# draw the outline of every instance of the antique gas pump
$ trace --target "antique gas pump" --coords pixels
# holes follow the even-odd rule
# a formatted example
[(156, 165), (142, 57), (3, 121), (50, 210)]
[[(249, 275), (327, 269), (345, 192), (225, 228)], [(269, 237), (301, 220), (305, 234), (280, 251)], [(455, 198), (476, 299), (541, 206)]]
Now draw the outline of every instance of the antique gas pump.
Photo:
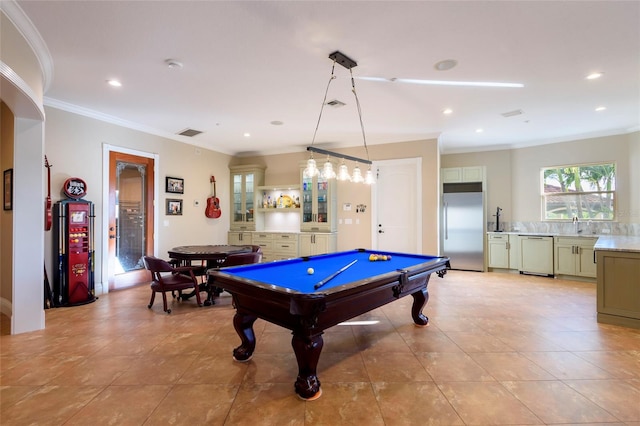
[(58, 201), (54, 206), (54, 233), (53, 237), (54, 263), (58, 263), (58, 272), (54, 277), (53, 301), (55, 306), (71, 306), (95, 302), (94, 263), (94, 206), (92, 202), (82, 199), (86, 192), (86, 183), (80, 178), (70, 178), (64, 183), (63, 192), (70, 199)]

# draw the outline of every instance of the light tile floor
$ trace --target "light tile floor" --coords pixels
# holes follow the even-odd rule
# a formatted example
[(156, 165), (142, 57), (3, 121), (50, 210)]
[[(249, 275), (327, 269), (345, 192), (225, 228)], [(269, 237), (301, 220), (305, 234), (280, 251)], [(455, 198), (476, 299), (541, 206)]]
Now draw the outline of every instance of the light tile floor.
[[(450, 271), (443, 279), (433, 276), (430, 283), (430, 300), (424, 312), (431, 320), (429, 328), (413, 327), (409, 311), (412, 298), (407, 297), (359, 317), (380, 322), (374, 325), (340, 325), (326, 331), (318, 372), (324, 394), (319, 400), (306, 402), (297, 398), (292, 387), (297, 371), (288, 331), (260, 320), (256, 323), (257, 349), (251, 361), (243, 364), (232, 361), (231, 350), (240, 343), (232, 325), (233, 310), (229, 296), (223, 296), (215, 306), (199, 308), (191, 301), (173, 303), (171, 315), (163, 314), (161, 301), (147, 309), (150, 291), (146, 285), (101, 296), (94, 304), (46, 310), (46, 330), (18, 335), (0, 336), (0, 424), (5, 425), (316, 425), (483, 425), (574, 424), (640, 425), (640, 330), (599, 324), (595, 320), (595, 284), (513, 274)], [(7, 318), (3, 316), (1, 326), (6, 335)]]

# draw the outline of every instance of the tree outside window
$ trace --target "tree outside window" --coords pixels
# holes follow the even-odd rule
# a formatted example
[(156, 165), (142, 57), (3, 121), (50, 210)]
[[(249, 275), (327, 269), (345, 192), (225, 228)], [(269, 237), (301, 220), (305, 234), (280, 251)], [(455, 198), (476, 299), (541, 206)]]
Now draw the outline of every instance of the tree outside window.
[(545, 220), (571, 220), (575, 218), (582, 220), (615, 220), (615, 191), (616, 167), (614, 163), (607, 163), (603, 164), (579, 165), (542, 168), (542, 189)]

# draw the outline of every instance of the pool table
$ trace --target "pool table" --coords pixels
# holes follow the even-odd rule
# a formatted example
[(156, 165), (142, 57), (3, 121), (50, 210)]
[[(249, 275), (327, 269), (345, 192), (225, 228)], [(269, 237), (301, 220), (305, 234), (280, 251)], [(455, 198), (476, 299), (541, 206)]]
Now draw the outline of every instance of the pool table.
[[(348, 251), (271, 262), (208, 270), (215, 284), (231, 293), (236, 311), (233, 321), (234, 327), (241, 340), (241, 345), (233, 350), (233, 358), (238, 361), (249, 361), (257, 344), (252, 324), (259, 318), (292, 330), (292, 345), (298, 364), (298, 376), (294, 386), (299, 398), (312, 401), (321, 395), (320, 382), (315, 372), (323, 345), (322, 333), (326, 329), (407, 295), (413, 296), (411, 315), (415, 324), (419, 326), (427, 326), (428, 318), (421, 312), (428, 300), (427, 286), (432, 272), (443, 278), (449, 265), (449, 258), (424, 255), (384, 252), (359, 249)], [(388, 260), (370, 261), (371, 254), (388, 255)]]

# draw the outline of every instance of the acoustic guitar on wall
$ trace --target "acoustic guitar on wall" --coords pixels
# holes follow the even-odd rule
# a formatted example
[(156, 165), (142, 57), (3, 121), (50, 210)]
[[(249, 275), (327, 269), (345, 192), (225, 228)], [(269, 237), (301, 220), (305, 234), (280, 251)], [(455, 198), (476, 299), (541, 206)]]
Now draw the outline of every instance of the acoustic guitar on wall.
[(210, 181), (213, 185), (213, 195), (207, 199), (207, 204), (205, 212), (206, 217), (211, 218), (218, 218), (221, 216), (221, 212), (219, 200), (216, 195), (216, 184), (215, 177), (211, 175)]
[(47, 196), (45, 202), (45, 231), (50, 231), (52, 224), (52, 204), (50, 190), (50, 180), (51, 182), (50, 174), (50, 170), (51, 166), (48, 162), (46, 155), (45, 156), (45, 167), (47, 168), (48, 180), (48, 191)]

